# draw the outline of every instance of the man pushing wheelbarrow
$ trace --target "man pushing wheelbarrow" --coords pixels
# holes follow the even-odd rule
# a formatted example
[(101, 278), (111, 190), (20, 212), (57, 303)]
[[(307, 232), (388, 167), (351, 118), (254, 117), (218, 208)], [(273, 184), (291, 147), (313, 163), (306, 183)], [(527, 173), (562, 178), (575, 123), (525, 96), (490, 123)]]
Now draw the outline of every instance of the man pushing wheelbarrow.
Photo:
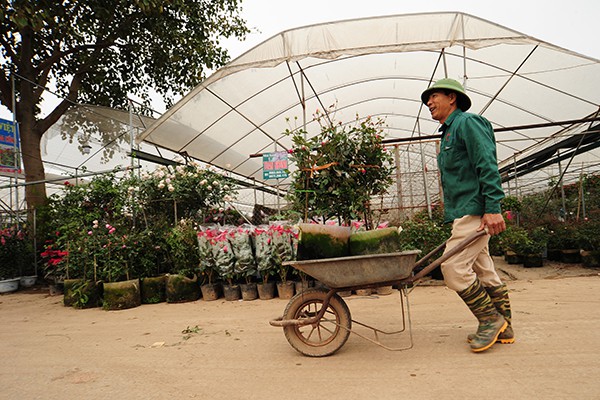
[(446, 253), (474, 232), (486, 229), (488, 234), (481, 237), (442, 263), (441, 268), (446, 286), (456, 291), (479, 321), (478, 331), (467, 338), (473, 352), (484, 352), (497, 342), (504, 343), (513, 343), (515, 339), (511, 323), (511, 311), (507, 287), (498, 276), (488, 249), (489, 236), (498, 234), (507, 229), (501, 213), (500, 202), (504, 196), (497, 161), (494, 134), (491, 124), (482, 116), (465, 112), (471, 107), (471, 101), (460, 83), (452, 79), (440, 79), (422, 93), (421, 100), (428, 108), (433, 118), (441, 123), (440, 131), (442, 135), (438, 162), (443, 189), (445, 222), (452, 222), (452, 234), (446, 245)]
[[(467, 336), (473, 352), (484, 352), (497, 342), (506, 343), (515, 342), (511, 324), (511, 313), (507, 289), (498, 276), (488, 250), (489, 236), (501, 233), (506, 227), (500, 209), (500, 202), (504, 196), (497, 164), (494, 134), (490, 123), (481, 116), (465, 112), (472, 104), (460, 83), (451, 79), (443, 79), (436, 82), (422, 94), (421, 99), (428, 107), (433, 118), (441, 123), (442, 145), (438, 159), (444, 193), (445, 221), (453, 223), (451, 238), (414, 263), (419, 251), (407, 251), (382, 254), (355, 255), (331, 258), (288, 261), (284, 262), (322, 282), (327, 288), (312, 288), (298, 294), (290, 300), (282, 316), (270, 321), (271, 326), (283, 327), (285, 336), (291, 346), (303, 355), (315, 357), (331, 356), (342, 347), (351, 333), (389, 350), (398, 351), (412, 348), (412, 335), (408, 294), (414, 283), (440, 264), (447, 287), (456, 291), (479, 321), (477, 332)], [(337, 292), (380, 287), (393, 284), (399, 288), (402, 308), (402, 330), (385, 331), (352, 319), (349, 308)], [(378, 338), (405, 332), (409, 333), (410, 345), (401, 347), (390, 347), (383, 344)], [(374, 339), (369, 338), (352, 329), (352, 323), (373, 331)], [(444, 254), (419, 271), (415, 272), (444, 247)]]

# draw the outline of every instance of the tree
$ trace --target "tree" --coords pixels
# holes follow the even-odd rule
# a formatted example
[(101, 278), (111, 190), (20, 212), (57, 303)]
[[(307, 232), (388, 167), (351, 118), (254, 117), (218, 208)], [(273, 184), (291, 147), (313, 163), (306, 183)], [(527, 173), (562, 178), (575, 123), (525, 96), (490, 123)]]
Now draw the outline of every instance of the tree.
[[(44, 181), (45, 176), (40, 149), (41, 136), (75, 103), (85, 103), (126, 109), (129, 95), (136, 95), (148, 106), (152, 90), (162, 96), (168, 106), (172, 105), (173, 99), (201, 82), (207, 71), (223, 65), (229, 60), (228, 52), (220, 46), (219, 39), (233, 37), (243, 40), (249, 31), (244, 20), (239, 16), (241, 0), (35, 0), (2, 0), (0, 11), (0, 56), (3, 66), (0, 76), (0, 102), (13, 112), (11, 74), (15, 77), (16, 119), (19, 124), (26, 182)], [(46, 203), (45, 183), (26, 185), (25, 197), (30, 210)], [(42, 94), (49, 84), (63, 100), (45, 116), (41, 115)]]

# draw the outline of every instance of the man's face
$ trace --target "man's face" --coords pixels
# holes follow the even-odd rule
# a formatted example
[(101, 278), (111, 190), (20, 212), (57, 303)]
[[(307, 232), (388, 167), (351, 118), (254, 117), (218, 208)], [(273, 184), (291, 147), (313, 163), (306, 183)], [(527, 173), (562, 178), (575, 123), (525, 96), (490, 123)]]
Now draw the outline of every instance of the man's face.
[(448, 117), (456, 108), (456, 94), (452, 92), (446, 94), (442, 91), (435, 91), (431, 93), (426, 105), (428, 107), (431, 114), (432, 118), (440, 122), (440, 123), (444, 123)]

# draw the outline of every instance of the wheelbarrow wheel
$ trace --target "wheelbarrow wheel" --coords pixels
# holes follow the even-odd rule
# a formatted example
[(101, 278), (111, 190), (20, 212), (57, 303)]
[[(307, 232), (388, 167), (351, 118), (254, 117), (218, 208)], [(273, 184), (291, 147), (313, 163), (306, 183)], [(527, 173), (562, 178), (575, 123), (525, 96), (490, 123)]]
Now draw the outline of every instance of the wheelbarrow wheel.
[[(303, 355), (314, 357), (321, 357), (333, 354), (343, 346), (350, 335), (351, 323), (350, 310), (340, 296), (333, 294), (323, 317), (315, 323), (307, 325), (290, 325), (284, 327), (284, 334), (291, 346)], [(298, 320), (313, 317), (319, 313), (327, 296), (327, 291), (319, 288), (313, 288), (300, 293), (293, 297), (288, 304), (284, 312), (284, 320)]]

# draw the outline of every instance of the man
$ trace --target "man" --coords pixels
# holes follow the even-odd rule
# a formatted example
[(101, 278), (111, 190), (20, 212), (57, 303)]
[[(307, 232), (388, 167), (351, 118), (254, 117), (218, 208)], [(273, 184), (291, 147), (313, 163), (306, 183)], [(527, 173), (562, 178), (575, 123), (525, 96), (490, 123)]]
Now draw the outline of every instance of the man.
[(467, 337), (473, 352), (485, 351), (498, 341), (502, 343), (514, 343), (514, 335), (511, 324), (511, 313), (507, 287), (499, 278), (488, 250), (489, 235), (499, 234), (507, 228), (501, 213), (500, 202), (504, 196), (498, 170), (495, 141), (492, 127), (488, 120), (481, 116), (465, 112), (471, 107), (471, 101), (460, 83), (452, 79), (440, 79), (421, 94), (422, 102), (429, 108), (432, 118), (440, 122), (442, 135), (440, 152), (438, 160), (444, 195), (445, 222), (452, 222), (452, 234), (447, 243), (446, 251), (454, 247), (472, 233), (486, 229), (488, 233), (442, 264), (441, 268), (447, 286), (456, 291), (479, 321), (478, 332)]

